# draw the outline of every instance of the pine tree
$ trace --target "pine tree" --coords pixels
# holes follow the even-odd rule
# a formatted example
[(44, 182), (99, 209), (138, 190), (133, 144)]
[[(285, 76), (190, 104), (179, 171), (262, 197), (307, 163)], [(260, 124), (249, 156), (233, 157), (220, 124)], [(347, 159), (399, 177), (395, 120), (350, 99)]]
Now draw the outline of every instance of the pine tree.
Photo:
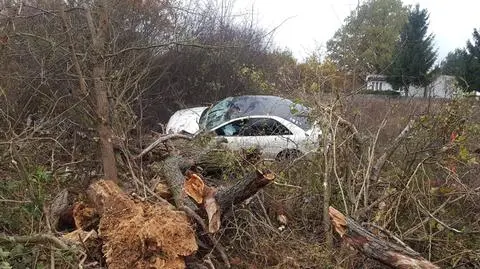
[(476, 91), (480, 91), (480, 35), (477, 29), (474, 29), (473, 34), (473, 43), (469, 41), (467, 44), (466, 49), (457, 49), (453, 52), (450, 52), (441, 64), (441, 69), (442, 73), (455, 76), (461, 89), (467, 92)]
[(480, 91), (480, 34), (477, 29), (474, 29), (473, 36), (473, 44), (469, 41), (467, 44), (468, 56), (468, 60), (466, 65), (467, 67), (465, 80), (466, 86), (466, 91)]
[(388, 73), (388, 80), (396, 90), (401, 89), (405, 91), (408, 96), (408, 87), (412, 85), (425, 88), (431, 81), (430, 71), (436, 60), (437, 54), (433, 47), (434, 35), (432, 34), (427, 35), (429, 15), (426, 9), (420, 9), (418, 4), (409, 12), (408, 21), (405, 25), (400, 35), (400, 38), (396, 46), (393, 62)]

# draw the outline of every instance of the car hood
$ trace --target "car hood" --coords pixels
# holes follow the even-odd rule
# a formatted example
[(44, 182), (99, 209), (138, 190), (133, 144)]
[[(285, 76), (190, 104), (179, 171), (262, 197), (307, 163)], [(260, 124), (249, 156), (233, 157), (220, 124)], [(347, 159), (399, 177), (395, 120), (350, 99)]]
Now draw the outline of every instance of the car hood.
[(199, 129), (199, 121), (200, 117), (204, 110), (209, 107), (193, 107), (195, 108), (190, 108), (176, 111), (170, 118), (167, 124), (166, 128), (166, 132), (170, 134), (173, 133), (179, 133), (183, 131), (192, 134), (196, 133)]

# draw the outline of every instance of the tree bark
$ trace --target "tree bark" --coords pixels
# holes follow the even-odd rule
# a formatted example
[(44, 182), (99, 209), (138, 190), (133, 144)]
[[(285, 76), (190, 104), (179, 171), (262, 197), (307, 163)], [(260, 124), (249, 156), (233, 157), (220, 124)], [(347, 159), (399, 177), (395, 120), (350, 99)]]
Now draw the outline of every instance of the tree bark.
[(237, 183), (226, 189), (218, 192), (215, 197), (223, 215), (231, 209), (233, 205), (239, 204), (257, 193), (261, 189), (269, 184), (274, 181), (275, 175), (270, 171), (257, 171), (249, 175), (245, 179), (237, 181)]
[(329, 215), (332, 220), (332, 224), (338, 234), (342, 237), (345, 242), (365, 255), (393, 268), (406, 269), (414, 268), (423, 269), (437, 269), (440, 268), (429, 261), (403, 243), (402, 246), (383, 240), (377, 238), (370, 232), (350, 218), (345, 216), (340, 212), (331, 206), (329, 209)]
[(108, 99), (107, 86), (105, 80), (106, 76), (105, 63), (103, 56), (105, 53), (106, 38), (108, 31), (108, 15), (107, 0), (100, 1), (97, 1), (99, 18), (97, 30), (94, 28), (93, 19), (90, 10), (86, 6), (86, 14), (88, 23), (92, 37), (92, 41), (94, 50), (93, 63), (93, 72), (94, 89), (96, 104), (96, 111), (98, 119), (97, 130), (99, 135), (101, 156), (104, 172), (104, 178), (118, 182), (116, 163), (112, 141), (113, 133), (110, 124), (110, 107)]
[(178, 156), (171, 156), (164, 160), (158, 172), (162, 173), (168, 185), (169, 189), (172, 194), (173, 199), (176, 207), (179, 208), (186, 206), (190, 208), (195, 211), (199, 208), (192, 202), (184, 192), (183, 188), (185, 180), (185, 175), (182, 174), (181, 169), (185, 162), (190, 163)]

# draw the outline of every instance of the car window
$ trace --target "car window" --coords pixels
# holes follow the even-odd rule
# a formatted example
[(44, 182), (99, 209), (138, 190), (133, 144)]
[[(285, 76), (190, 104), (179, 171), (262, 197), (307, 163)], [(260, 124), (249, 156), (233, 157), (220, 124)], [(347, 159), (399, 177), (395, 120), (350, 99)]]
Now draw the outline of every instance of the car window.
[(255, 118), (249, 119), (238, 120), (230, 123), (216, 130), (217, 135), (228, 136), (261, 136), (284, 135), (292, 135), (291, 131), (282, 124), (274, 119), (266, 118)]
[(248, 127), (244, 129), (243, 136), (261, 136), (282, 135), (290, 135), (292, 134), (284, 125), (277, 121), (269, 118), (263, 119), (254, 119)]
[(248, 120), (244, 119), (240, 120), (237, 120), (223, 126), (215, 130), (216, 134), (222, 136), (238, 136), (244, 130), (248, 123)]

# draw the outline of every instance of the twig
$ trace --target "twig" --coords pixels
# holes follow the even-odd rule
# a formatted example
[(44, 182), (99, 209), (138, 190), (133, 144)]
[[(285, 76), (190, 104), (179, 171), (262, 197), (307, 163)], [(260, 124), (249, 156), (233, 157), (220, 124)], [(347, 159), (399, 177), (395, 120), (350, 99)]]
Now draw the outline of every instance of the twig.
[(62, 19), (62, 23), (63, 29), (67, 37), (71, 54), (71, 59), (74, 65), (75, 71), (77, 73), (78, 77), (79, 84), (79, 88), (84, 97), (89, 95), (89, 93), (87, 87), (87, 85), (77, 57), (73, 41), (73, 38), (69, 31), (68, 26), (68, 20), (65, 13), (65, 5), (61, 3), (60, 10), (60, 15)]
[(337, 171), (337, 152), (336, 154), (337, 144), (336, 139), (338, 126), (339, 124), (339, 120), (336, 121), (335, 128), (334, 128), (332, 133), (333, 141), (332, 151), (333, 157), (332, 155), (333, 163), (333, 170), (341, 195), (344, 206), (345, 212), (348, 216), (349, 212), (347, 204), (347, 203), (342, 185), (342, 183)]
[(410, 132), (410, 131), (413, 127), (415, 123), (415, 120), (411, 120), (405, 127), (402, 131), (395, 139), (391, 144), (389, 148), (378, 158), (375, 164), (372, 169), (372, 172), (370, 177), (370, 181), (375, 183), (378, 179), (380, 172), (384, 165), (387, 159), (393, 154), (400, 144)]
[(464, 233), (461, 231), (456, 229), (449, 226), (442, 221), (440, 220), (436, 217), (430, 212), (426, 208), (421, 202), (420, 200), (417, 200), (418, 203), (425, 213), (426, 213), (433, 219), (443, 226), (447, 229), (456, 233)]
[(27, 203), (31, 203), (31, 201), (27, 200), (24, 201), (20, 200), (3, 199), (2, 199), (0, 199), (0, 203), (4, 202), (5, 203), (19, 203), (23, 204)]
[[(51, 234), (53, 234), (52, 225), (51, 227), (50, 219), (50, 215), (49, 211), (45, 205), (43, 207), (43, 213), (44, 211), (46, 225), (48, 229), (48, 233)], [(50, 267), (51, 269), (55, 269), (55, 252), (53, 248), (50, 248)]]
[(212, 49), (233, 48), (238, 48), (239, 46), (232, 45), (230, 46), (224, 45), (220, 46), (212, 45), (201, 44), (181, 42), (175, 41), (171, 42), (147, 46), (139, 47), (131, 47), (123, 49), (115, 53), (110, 54), (106, 54), (105, 57), (113, 57), (131, 51), (143, 50), (156, 48), (167, 47), (173, 45), (188, 47), (192, 47), (204, 49)]
[(266, 220), (269, 225), (273, 227), (272, 223), (269, 216), (268, 215), (267, 211), (262, 200), (262, 198), (261, 200), (258, 194), (254, 196), (257, 198), (257, 199), (259, 203)]
[(285, 183), (282, 183), (275, 181), (274, 180), (273, 184), (278, 186), (287, 187), (299, 189), (304, 189), (300, 186), (298, 186)]
[(211, 257), (206, 257), (208, 258), (203, 261), (208, 265), (210, 269), (215, 269), (215, 267), (213, 263), (210, 258)]

